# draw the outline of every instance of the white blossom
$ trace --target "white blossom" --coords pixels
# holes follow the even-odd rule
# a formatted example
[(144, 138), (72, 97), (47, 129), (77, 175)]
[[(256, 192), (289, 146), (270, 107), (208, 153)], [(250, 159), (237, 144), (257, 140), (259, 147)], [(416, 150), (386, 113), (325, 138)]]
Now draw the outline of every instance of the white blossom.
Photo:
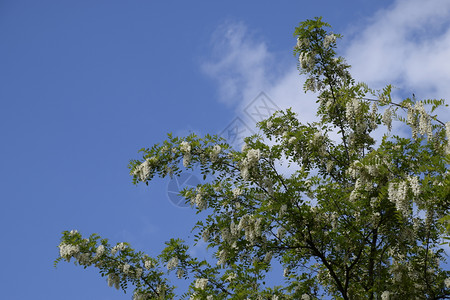
[(180, 146), (180, 150), (184, 153), (190, 153), (191, 151), (191, 147), (189, 143), (185, 141), (181, 142)]
[(215, 162), (217, 160), (218, 156), (220, 153), (222, 149), (221, 148), (219, 145), (215, 145), (212, 150), (210, 154), (210, 158), (212, 162)]
[(264, 263), (268, 263), (267, 264), (271, 262), (273, 254), (271, 251), (269, 252), (267, 252), (264, 258)]
[[(197, 188), (196, 191), (197, 193), (194, 199), (193, 198), (194, 202), (193, 203), (200, 209), (198, 210), (203, 210), (207, 208), (207, 202), (204, 196), (204, 193), (202, 189)], [(192, 200), (191, 201), (192, 203)]]
[(242, 195), (242, 189), (240, 188), (235, 188), (234, 190), (233, 188), (232, 194), (233, 192), (233, 197), (236, 198), (241, 195)]
[(220, 250), (218, 254), (218, 258), (217, 265), (221, 265), (225, 264), (227, 258), (227, 254), (225, 250), (223, 249), (221, 250)]
[(336, 42), (336, 36), (333, 34), (329, 34), (331, 35), (326, 35), (323, 41), (323, 44), (324, 48), (327, 48), (332, 44)]
[(197, 288), (203, 290), (205, 289), (208, 283), (208, 279), (206, 278), (197, 278), (195, 284), (195, 288)]
[(116, 251), (121, 251), (125, 249), (126, 245), (124, 243), (120, 243), (118, 244), (111, 249), (111, 254), (114, 255), (118, 252)]
[(396, 207), (397, 210), (401, 212), (404, 216), (408, 215), (410, 210), (409, 207), (409, 203), (407, 197), (407, 183), (406, 181), (402, 181), (398, 183), (390, 182), (388, 188), (388, 197), (391, 202), (395, 203)]
[(70, 258), (78, 254), (80, 250), (79, 246), (70, 244), (63, 243), (59, 245), (60, 251), (60, 256), (68, 261), (70, 261)]
[(143, 269), (141, 268), (136, 268), (135, 271), (135, 278), (139, 278), (138, 279), (142, 276), (143, 272)]
[(414, 196), (418, 196), (420, 193), (420, 186), (419, 182), (418, 177), (414, 176), (408, 176), (408, 179), (409, 185)]
[(279, 215), (280, 217), (284, 215), (286, 213), (287, 209), (287, 205), (285, 204), (283, 204), (280, 208)]
[(206, 242), (208, 241), (210, 236), (210, 232), (209, 228), (205, 228), (207, 229), (204, 229), (202, 233), (202, 237), (205, 243)]
[(388, 291), (384, 291), (381, 296), (381, 299), (384, 300), (389, 300), (390, 296), (390, 292)]
[(167, 266), (166, 266), (168, 270), (171, 270), (177, 267), (179, 263), (179, 259), (176, 257), (172, 257), (167, 264)]
[(446, 278), (444, 281), (444, 283), (446, 287), (446, 288), (450, 288), (450, 278)]
[(112, 273), (108, 275), (107, 280), (108, 286), (110, 287), (114, 286), (117, 289), (121, 288), (120, 287), (120, 277), (117, 275), (113, 273)]
[(307, 294), (303, 294), (301, 298), (301, 300), (310, 300), (310, 296)]
[(311, 71), (314, 67), (315, 63), (315, 55), (312, 53), (305, 52), (301, 52), (299, 56), (299, 60), (301, 68), (306, 70), (307, 72)]
[(131, 271), (130, 269), (131, 267), (129, 264), (125, 263), (122, 268), (123, 272), (128, 275)]
[(154, 267), (153, 262), (149, 259), (147, 260), (145, 260), (144, 265), (144, 267), (148, 270)]
[(99, 245), (96, 250), (96, 256), (98, 257), (102, 256), (105, 251), (105, 249), (104, 245)]
[(390, 132), (392, 129), (392, 111), (390, 107), (389, 107), (387, 108), (386, 108), (383, 114), (382, 121), (387, 127)]
[(300, 36), (299, 38), (298, 36), (297, 41), (296, 47), (299, 48), (303, 46), (308, 47), (309, 47), (310, 44), (308, 39), (300, 39)]
[(177, 272), (177, 278), (180, 279), (182, 278), (185, 273), (186, 272), (182, 269), (178, 269)]
[(286, 231), (283, 227), (279, 227), (281, 228), (278, 228), (277, 233), (276, 235), (278, 239), (283, 239), (284, 236)]
[(230, 281), (230, 282), (236, 278), (238, 276), (234, 273), (230, 273), (226, 279), (224, 280), (229, 281)]
[(356, 115), (359, 113), (360, 109), (360, 101), (357, 99), (355, 98), (350, 101), (347, 102), (346, 107), (346, 116), (347, 120), (349, 123), (353, 123), (355, 120)]
[(183, 165), (184, 167), (188, 167), (192, 158), (192, 156), (190, 152), (188, 152), (184, 154), (183, 157)]

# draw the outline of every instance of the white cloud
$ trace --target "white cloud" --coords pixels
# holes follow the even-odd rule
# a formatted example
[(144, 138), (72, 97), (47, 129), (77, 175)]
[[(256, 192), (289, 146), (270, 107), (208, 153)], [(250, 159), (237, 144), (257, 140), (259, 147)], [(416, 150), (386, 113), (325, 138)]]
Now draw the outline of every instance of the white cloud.
[[(356, 80), (365, 82), (375, 89), (381, 88), (388, 84), (392, 84), (398, 88), (395, 92), (398, 101), (415, 93), (418, 99), (431, 98), (444, 98), (450, 101), (450, 0), (398, 0), (391, 6), (377, 12), (359, 27), (359, 31), (350, 38), (345, 38), (340, 41), (341, 52), (352, 66), (351, 72)], [(229, 23), (218, 29), (213, 39), (214, 47), (213, 59), (203, 66), (205, 72), (217, 81), (222, 101), (235, 105), (237, 113), (247, 124), (254, 127), (254, 123), (242, 111), (262, 90), (282, 109), (292, 107), (299, 115), (300, 120), (304, 123), (314, 121), (316, 109), (315, 95), (310, 93), (305, 94), (301, 88), (305, 78), (299, 75), (295, 65), (286, 65), (283, 73), (274, 75), (273, 69), (279, 68), (279, 64), (275, 65), (277, 61), (264, 42), (251, 35), (242, 23), (236, 24)], [(449, 121), (450, 109), (443, 109), (437, 112), (443, 122)]]
[(243, 23), (229, 23), (220, 27), (213, 36), (213, 55), (202, 67), (204, 72), (218, 83), (219, 97), (222, 102), (235, 106), (237, 114), (251, 129), (255, 130), (255, 121), (243, 112), (261, 92), (265, 92), (278, 107), (282, 109), (293, 107), (294, 111), (301, 111), (302, 122), (308, 122), (314, 119), (316, 108), (314, 95), (310, 93), (305, 95), (302, 89), (304, 78), (300, 76), (293, 60), (281, 73), (274, 70), (280, 70), (280, 61), (275, 59), (274, 54), (269, 51), (265, 43), (255, 38), (249, 31)]
[(410, 95), (414, 93), (420, 98), (445, 98), (450, 99), (450, 41), (450, 1), (444, 0), (431, 0), (427, 1), (415, 0), (399, 0), (391, 7), (378, 11), (350, 42), (345, 54), (352, 67), (352, 72), (355, 78), (368, 83), (376, 88), (380, 88), (391, 82), (400, 89), (403, 95)]
[(261, 87), (266, 86), (268, 78), (266, 70), (270, 62), (271, 56), (263, 42), (255, 41), (251, 36), (246, 27), (241, 23), (229, 23), (220, 27), (213, 35), (213, 56), (210, 61), (202, 66), (205, 73), (219, 82), (219, 94), (221, 100), (227, 103), (241, 102), (245, 99), (252, 98), (261, 91)]

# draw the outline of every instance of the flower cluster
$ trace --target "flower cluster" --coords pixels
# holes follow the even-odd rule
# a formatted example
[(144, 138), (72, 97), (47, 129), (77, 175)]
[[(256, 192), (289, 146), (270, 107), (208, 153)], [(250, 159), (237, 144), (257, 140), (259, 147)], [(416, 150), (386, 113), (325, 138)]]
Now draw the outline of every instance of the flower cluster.
[(301, 52), (299, 56), (299, 61), (301, 68), (308, 72), (312, 71), (315, 66), (315, 53)]
[(261, 218), (258, 218), (254, 216), (246, 214), (240, 219), (238, 227), (237, 226), (238, 230), (244, 230), (246, 240), (250, 242), (252, 244), (254, 244), (261, 235), (262, 230), (261, 223)]
[(183, 165), (184, 167), (188, 167), (192, 158), (191, 147), (191, 146), (188, 142), (184, 141), (180, 144), (180, 149), (183, 154)]
[(142, 182), (144, 182), (149, 179), (149, 177), (152, 171), (153, 166), (157, 163), (157, 159), (156, 157), (152, 157), (150, 158), (145, 160), (143, 163), (136, 167), (132, 174), (133, 175), (137, 176)]
[(176, 257), (172, 257), (167, 264), (167, 269), (170, 270), (171, 270), (177, 267), (179, 263), (179, 259)]
[(387, 127), (390, 132), (392, 129), (392, 111), (390, 107), (387, 107), (384, 112), (383, 114), (382, 121)]
[(400, 211), (406, 218), (410, 213), (410, 205), (407, 196), (407, 181), (402, 181), (398, 182), (390, 182), (388, 188), (388, 197), (391, 202), (395, 203), (396, 207), (397, 210)]
[(347, 121), (351, 124), (355, 122), (355, 119), (358, 114), (359, 114), (360, 110), (360, 101), (357, 99), (355, 98), (350, 101), (347, 102), (346, 107), (346, 115)]
[(203, 290), (205, 289), (208, 283), (208, 279), (206, 278), (197, 278), (195, 284), (195, 288)]
[(249, 180), (250, 176), (250, 173), (251, 169), (257, 165), (261, 155), (261, 153), (259, 149), (249, 149), (247, 152), (246, 157), (242, 160), (241, 165), (241, 175), (244, 180)]
[(221, 146), (219, 145), (215, 145), (211, 151), (210, 156), (211, 161), (214, 162), (216, 161), (219, 155), (222, 150)]
[(323, 41), (323, 47), (326, 48), (330, 47), (330, 45), (334, 44), (336, 41), (336, 35), (332, 34), (328, 34), (330, 35), (326, 35)]

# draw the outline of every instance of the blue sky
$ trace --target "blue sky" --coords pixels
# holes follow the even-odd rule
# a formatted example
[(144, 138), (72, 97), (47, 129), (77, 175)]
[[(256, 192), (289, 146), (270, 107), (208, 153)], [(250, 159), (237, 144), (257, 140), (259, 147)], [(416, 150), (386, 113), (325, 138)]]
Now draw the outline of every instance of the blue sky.
[[(398, 96), (415, 94), (419, 98), (450, 98), (450, 1), (377, 1), (360, 0), (342, 1), (110, 1), (4, 1), (0, 3), (0, 132), (1, 136), (0, 159), (0, 224), (2, 240), (0, 279), (3, 299), (130, 299), (131, 295), (110, 288), (94, 269), (85, 270), (63, 262), (55, 269), (52, 262), (58, 255), (57, 247), (62, 230), (76, 229), (85, 234), (98, 233), (114, 242), (128, 241), (137, 249), (156, 255), (169, 237), (186, 237), (195, 220), (193, 210), (175, 206), (168, 198), (168, 179), (157, 179), (148, 186), (133, 186), (127, 167), (129, 159), (138, 158), (137, 150), (163, 141), (169, 131), (177, 135), (220, 133), (238, 117), (252, 129), (255, 123), (244, 111), (262, 91), (280, 108), (294, 107), (305, 122), (314, 119), (314, 95), (301, 92), (302, 77), (298, 75), (292, 49), (295, 43), (292, 33), (299, 21), (322, 15), (344, 39), (339, 42), (341, 52), (353, 66), (354, 77), (377, 88), (393, 82)], [(449, 110), (443, 110), (444, 121), (448, 121)]]

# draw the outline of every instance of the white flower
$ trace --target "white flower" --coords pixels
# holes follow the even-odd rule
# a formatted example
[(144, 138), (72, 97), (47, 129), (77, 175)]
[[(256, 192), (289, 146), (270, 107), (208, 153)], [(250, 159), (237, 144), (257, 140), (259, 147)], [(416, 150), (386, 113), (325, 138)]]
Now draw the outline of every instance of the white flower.
[(450, 278), (446, 278), (444, 281), (445, 286), (448, 288), (450, 288)]
[(286, 213), (287, 209), (287, 205), (285, 204), (284, 204), (280, 207), (279, 216), (281, 217)]
[(323, 41), (323, 44), (324, 48), (328, 48), (331, 44), (336, 42), (336, 36), (333, 34), (332, 34), (325, 36), (325, 37)]
[(115, 246), (111, 249), (111, 254), (114, 255), (118, 252), (116, 251), (121, 251), (125, 249), (126, 245), (122, 242), (123, 243), (120, 243)]
[(299, 48), (303, 45), (306, 47), (309, 47), (310, 43), (309, 44), (309, 40), (305, 39), (300, 39), (300, 36), (299, 38), (298, 36), (297, 41), (296, 47)]
[(167, 264), (167, 269), (169, 270), (173, 269), (177, 267), (179, 263), (179, 259), (176, 257), (172, 257)]
[(280, 240), (281, 239), (283, 238), (286, 231), (283, 227), (279, 227), (281, 228), (278, 228), (277, 232), (277, 236)]
[(195, 197), (194, 202), (197, 206), (200, 209), (198, 210), (203, 210), (207, 208), (207, 202), (205, 198), (203, 196), (204, 194), (202, 190), (201, 189), (197, 189), (196, 191), (197, 193)]
[(70, 261), (70, 258), (78, 254), (80, 250), (78, 245), (75, 245), (63, 243), (59, 245), (60, 251), (60, 256), (68, 261)]
[(191, 151), (191, 147), (189, 143), (185, 141), (183, 141), (180, 145), (180, 150), (184, 153), (189, 153)]
[(185, 272), (183, 269), (178, 269), (177, 272), (177, 278), (180, 279), (182, 278)]
[(272, 252), (267, 252), (264, 258), (264, 263), (270, 263), (272, 258), (272, 254), (273, 256)]
[(98, 257), (102, 255), (103, 255), (104, 251), (105, 253), (105, 249), (104, 245), (99, 245), (96, 250), (96, 256)]
[(355, 120), (356, 115), (359, 113), (360, 109), (360, 103), (358, 99), (355, 98), (347, 102), (346, 107), (346, 116), (347, 120), (349, 123), (353, 123)]
[(299, 56), (299, 60), (301, 68), (307, 70), (305, 71), (310, 71), (314, 68), (315, 62), (315, 57), (314, 53), (302, 52), (301, 52)]
[(414, 196), (418, 196), (420, 193), (420, 185), (418, 179), (418, 177), (412, 176), (410, 177), (408, 177), (409, 185)]
[(143, 163), (135, 168), (132, 174), (136, 176), (142, 181), (146, 181), (149, 177), (152, 171), (152, 166), (157, 162), (157, 158), (156, 157), (153, 157), (146, 159)]
[(334, 161), (332, 160), (328, 160), (326, 164), (326, 169), (329, 174), (333, 169), (334, 167)]
[(257, 163), (257, 162), (260, 158), (260, 150), (258, 149), (250, 149), (247, 153), (247, 162), (249, 165), (253, 165), (253, 164)]
[(210, 154), (210, 158), (212, 162), (216, 161), (222, 149), (221, 148), (219, 145), (215, 145), (212, 150)]
[(183, 157), (183, 165), (184, 167), (188, 167), (192, 158), (192, 157), (191, 153), (188, 152), (184, 154)]
[(110, 275), (109, 273), (107, 280), (109, 288), (110, 287), (114, 286), (117, 289), (119, 289), (120, 285), (120, 280), (119, 276), (113, 273), (111, 273)]
[(123, 265), (122, 269), (125, 274), (129, 274), (130, 272), (130, 267), (131, 267), (130, 265), (126, 263), (126, 264)]
[(245, 167), (241, 169), (241, 176), (243, 179), (244, 180), (248, 180), (250, 178), (250, 174), (248, 169), (249, 168)]
[(221, 265), (225, 264), (227, 258), (227, 254), (225, 250), (221, 250), (218, 254), (218, 259), (219, 257), (217, 264), (217, 265)]
[(143, 269), (141, 268), (136, 268), (135, 273), (136, 271), (135, 278), (139, 279), (142, 275), (143, 273)]
[(240, 188), (235, 188), (234, 190), (233, 188), (232, 194), (233, 192), (233, 197), (236, 198), (241, 195), (242, 195), (242, 189)]
[(202, 237), (205, 243), (206, 242), (209, 240), (210, 235), (210, 231), (207, 227), (202, 233)]
[(301, 298), (301, 300), (310, 300), (310, 296), (307, 294), (303, 294)]
[(195, 284), (195, 288), (197, 288), (203, 290), (205, 289), (208, 283), (208, 279), (206, 278), (197, 278)]
[(390, 292), (388, 291), (384, 291), (381, 296), (381, 299), (384, 300), (389, 300), (390, 294)]
[(392, 111), (390, 107), (386, 108), (383, 114), (382, 120), (383, 124), (385, 124), (387, 126), (389, 131), (393, 130), (392, 129)]
[(146, 260), (144, 264), (144, 267), (148, 270), (153, 267), (153, 264), (151, 260)]
[(234, 273), (230, 273), (226, 279), (224, 280), (229, 281), (230, 281), (230, 282), (236, 278), (238, 276)]

